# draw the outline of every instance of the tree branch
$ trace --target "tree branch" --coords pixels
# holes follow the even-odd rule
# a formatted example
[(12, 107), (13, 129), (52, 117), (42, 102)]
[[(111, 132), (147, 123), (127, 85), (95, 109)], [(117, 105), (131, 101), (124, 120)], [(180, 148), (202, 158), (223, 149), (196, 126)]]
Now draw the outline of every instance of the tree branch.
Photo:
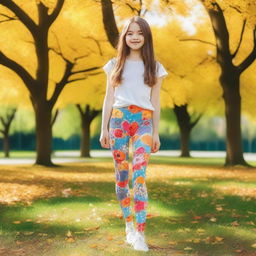
[(201, 118), (203, 114), (202, 113), (200, 114), (199, 115), (193, 122), (190, 122), (190, 125), (191, 129), (198, 123)]
[(237, 66), (237, 68), (240, 73), (240, 74), (245, 70), (253, 63), (256, 58), (256, 27), (255, 25), (253, 32), (254, 46), (251, 52), (243, 62)]
[(51, 107), (53, 107), (57, 100), (59, 96), (65, 85), (66, 85), (71, 74), (71, 71), (74, 65), (74, 63), (69, 62), (71, 61), (66, 61), (66, 65), (64, 74), (60, 82), (57, 83), (54, 91), (51, 98), (50, 97), (49, 103)]
[(242, 30), (240, 35), (240, 39), (236, 50), (235, 51), (232, 55), (232, 59), (233, 57), (234, 59), (237, 54), (240, 48), (242, 41), (244, 33), (246, 22), (246, 18), (243, 22)]
[(33, 36), (34, 38), (37, 31), (37, 26), (35, 22), (15, 3), (11, 0), (0, 0), (0, 4), (4, 6), (13, 12), (18, 18), (27, 28), (31, 33)]
[(80, 73), (87, 72), (99, 69), (101, 67), (94, 67), (86, 69), (76, 71), (72, 71), (71, 75), (77, 74)]
[(51, 122), (51, 126), (53, 126), (55, 122), (59, 112), (58, 108), (55, 112), (55, 113)]
[(0, 65), (1, 63), (4, 67), (5, 66), (15, 72), (23, 81), (25, 85), (28, 89), (31, 94), (34, 95), (35, 95), (35, 86), (36, 82), (34, 78), (19, 64), (13, 60), (12, 60), (2, 53), (2, 51), (0, 51)]
[(76, 106), (78, 109), (81, 116), (83, 116), (84, 112), (83, 114), (83, 110), (80, 104), (76, 104)]
[(79, 78), (68, 80), (66, 84), (71, 83), (82, 80), (86, 79), (83, 77), (84, 78)]
[(8, 22), (9, 21), (18, 20), (17, 16), (14, 16), (12, 17), (5, 14), (0, 14), (2, 16), (6, 18), (5, 20), (1, 20), (0, 23)]
[(1, 115), (0, 120), (1, 122), (4, 127), (5, 127), (6, 124), (4, 119)]
[(64, 0), (58, 0), (56, 5), (53, 11), (49, 16), (49, 21), (48, 19), (49, 23), (48, 22), (49, 26), (55, 21), (59, 14), (63, 6), (64, 2)]
[(99, 50), (100, 55), (103, 56), (103, 52), (100, 45), (99, 40), (97, 40), (94, 38), (90, 36), (87, 36), (82, 38), (89, 39), (93, 40), (96, 44)]
[(190, 38), (192, 39), (181, 39), (178, 41), (198, 41), (202, 43), (208, 44), (213, 46), (216, 47), (216, 44), (206, 41), (199, 39), (194, 39)]

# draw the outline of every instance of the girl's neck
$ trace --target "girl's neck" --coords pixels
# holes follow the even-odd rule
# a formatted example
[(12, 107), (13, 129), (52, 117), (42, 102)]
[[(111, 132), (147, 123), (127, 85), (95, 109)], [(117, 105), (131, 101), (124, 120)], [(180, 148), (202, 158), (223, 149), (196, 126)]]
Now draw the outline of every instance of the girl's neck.
[(132, 51), (131, 49), (130, 53), (126, 58), (129, 60), (142, 60), (142, 56), (141, 56), (140, 52), (136, 51)]

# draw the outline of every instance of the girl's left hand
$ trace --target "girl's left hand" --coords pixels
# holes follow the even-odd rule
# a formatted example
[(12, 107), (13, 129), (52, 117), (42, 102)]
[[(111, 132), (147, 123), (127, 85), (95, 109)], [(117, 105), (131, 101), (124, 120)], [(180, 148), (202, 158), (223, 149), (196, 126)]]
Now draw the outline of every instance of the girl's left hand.
[(153, 134), (152, 138), (152, 142), (151, 153), (154, 153), (158, 151), (160, 147), (161, 144), (160, 143), (159, 135), (157, 134)]

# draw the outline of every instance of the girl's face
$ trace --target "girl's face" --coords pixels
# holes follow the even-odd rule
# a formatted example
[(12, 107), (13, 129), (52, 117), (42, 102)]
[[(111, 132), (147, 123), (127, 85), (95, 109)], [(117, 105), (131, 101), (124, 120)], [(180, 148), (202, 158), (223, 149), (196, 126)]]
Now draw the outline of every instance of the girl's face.
[(142, 32), (138, 24), (134, 22), (130, 24), (127, 32), (125, 37), (126, 43), (132, 50), (137, 50), (141, 48), (143, 46), (144, 42), (144, 37)]

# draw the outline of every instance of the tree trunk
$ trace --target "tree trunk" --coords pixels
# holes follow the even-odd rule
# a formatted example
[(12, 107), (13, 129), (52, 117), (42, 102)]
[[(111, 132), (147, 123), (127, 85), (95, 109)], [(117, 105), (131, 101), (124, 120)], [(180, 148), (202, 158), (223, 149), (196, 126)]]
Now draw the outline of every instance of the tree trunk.
[(179, 156), (184, 157), (190, 157), (189, 143), (190, 141), (190, 134), (191, 130), (186, 127), (180, 127), (180, 132), (181, 148), (181, 155)]
[(245, 22), (244, 23), (240, 37), (240, 41), (235, 51), (232, 54), (230, 48), (229, 33), (223, 11), (216, 1), (211, 2), (212, 8), (206, 8), (209, 14), (216, 40), (217, 61), (221, 69), (220, 83), (223, 89), (223, 95), (225, 106), (226, 130), (226, 158), (225, 165), (229, 166), (236, 165), (245, 165), (249, 166), (244, 159), (242, 146), (241, 123), (241, 108), (240, 85), (240, 75), (254, 62), (256, 54), (256, 26), (253, 31), (254, 47), (250, 54), (237, 66), (233, 65), (233, 61), (240, 48), (243, 37)]
[(187, 104), (180, 106), (175, 105), (173, 109), (176, 117), (179, 128), (180, 133), (181, 151), (181, 157), (190, 157), (190, 152), (189, 148), (190, 136), (192, 130), (195, 125), (197, 124), (201, 117), (201, 115), (200, 115), (193, 121), (191, 121), (191, 117), (190, 114), (187, 109)]
[(51, 109), (47, 103), (38, 103), (35, 108), (36, 130), (36, 150), (37, 154), (36, 159), (36, 164), (48, 166), (54, 166), (54, 165), (51, 160), (52, 142), (52, 137), (51, 116)]
[(80, 151), (80, 156), (83, 157), (91, 157), (90, 154), (90, 125), (92, 123), (87, 121), (84, 117), (82, 121), (82, 126), (81, 128), (82, 132), (81, 136), (82, 136), (81, 140)]
[[(243, 154), (242, 138), (241, 131), (241, 100), (239, 88), (239, 78), (235, 79), (238, 81), (234, 81), (234, 76), (227, 81), (233, 81), (232, 86), (228, 85), (220, 78), (224, 92), (223, 96), (225, 104), (225, 108), (226, 126), (227, 124), (226, 131), (226, 159), (225, 164), (226, 166), (239, 165), (247, 165), (244, 159)], [(229, 76), (232, 76), (231, 72)]]
[(10, 147), (9, 144), (9, 138), (8, 134), (4, 134), (3, 141), (3, 145), (4, 155), (7, 159), (9, 156)]

